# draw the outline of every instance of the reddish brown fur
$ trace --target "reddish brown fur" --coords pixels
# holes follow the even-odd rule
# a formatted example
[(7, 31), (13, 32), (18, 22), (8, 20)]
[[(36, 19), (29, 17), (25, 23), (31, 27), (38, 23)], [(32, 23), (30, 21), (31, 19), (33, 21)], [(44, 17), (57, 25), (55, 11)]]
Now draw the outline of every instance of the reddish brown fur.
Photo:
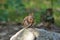
[(27, 26), (29, 27), (33, 25), (34, 21), (33, 14), (30, 14), (24, 18), (23, 23), (24, 27), (28, 27)]

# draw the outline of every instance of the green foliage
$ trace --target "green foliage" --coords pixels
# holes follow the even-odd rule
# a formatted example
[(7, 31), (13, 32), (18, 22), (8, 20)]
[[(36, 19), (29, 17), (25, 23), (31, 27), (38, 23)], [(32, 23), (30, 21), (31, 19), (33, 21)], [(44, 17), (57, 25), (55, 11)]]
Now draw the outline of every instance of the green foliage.
[(0, 10), (0, 21), (7, 21), (8, 19), (8, 12), (5, 10)]
[[(57, 11), (57, 8), (60, 8), (60, 0), (28, 0), (30, 1), (26, 0), (28, 1), (24, 0), (7, 0), (5, 4), (1, 4), (0, 3), (0, 7), (3, 5), (4, 5), (4, 8), (6, 9), (2, 10), (0, 8), (0, 21), (8, 21), (9, 18), (11, 20), (9, 21), (22, 22), (23, 18), (28, 15), (29, 12), (27, 11), (30, 10), (32, 11), (33, 9), (34, 11), (33, 10), (35, 21), (37, 24), (40, 23), (41, 17), (40, 16), (44, 14), (46, 11), (44, 11), (48, 8), (51, 8), (52, 6), (51, 2), (52, 3), (53, 1), (53, 8), (54, 14), (53, 14), (55, 19), (55, 23), (60, 26), (59, 23), (60, 25), (60, 20), (59, 22), (60, 18), (59, 19), (60, 15), (60, 11), (59, 13), (60, 10)], [(28, 10), (26, 10), (27, 8)]]

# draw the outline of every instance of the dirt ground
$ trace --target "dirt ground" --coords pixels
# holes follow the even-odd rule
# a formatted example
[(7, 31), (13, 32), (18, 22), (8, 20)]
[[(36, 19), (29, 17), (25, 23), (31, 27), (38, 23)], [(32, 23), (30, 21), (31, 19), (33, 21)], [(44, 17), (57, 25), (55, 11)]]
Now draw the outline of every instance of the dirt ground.
[[(11, 36), (15, 34), (15, 33), (21, 29), (22, 29), (22, 26), (20, 24), (19, 26), (15, 25), (0, 25), (0, 40), (9, 40)], [(59, 30), (55, 29), (56, 30), (52, 29), (55, 31), (60, 32), (60, 28)]]
[(21, 29), (21, 26), (13, 25), (0, 25), (0, 40), (9, 40), (11, 36), (15, 34), (15, 33)]

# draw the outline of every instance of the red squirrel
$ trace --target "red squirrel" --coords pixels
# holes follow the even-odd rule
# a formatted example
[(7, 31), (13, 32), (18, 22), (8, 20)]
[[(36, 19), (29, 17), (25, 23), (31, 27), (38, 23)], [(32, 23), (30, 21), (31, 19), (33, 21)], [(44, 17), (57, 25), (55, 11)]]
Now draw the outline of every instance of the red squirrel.
[(24, 27), (31, 27), (32, 26), (34, 22), (33, 13), (30, 13), (29, 15), (24, 18), (23, 23)]

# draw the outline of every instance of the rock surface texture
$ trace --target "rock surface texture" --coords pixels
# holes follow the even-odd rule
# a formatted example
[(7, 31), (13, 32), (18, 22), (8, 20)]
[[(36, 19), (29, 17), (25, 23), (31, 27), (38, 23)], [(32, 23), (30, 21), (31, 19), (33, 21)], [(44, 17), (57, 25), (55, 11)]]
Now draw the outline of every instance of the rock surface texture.
[(43, 29), (31, 28), (26, 29), (24, 28), (19, 31), (9, 39), (12, 40), (60, 40), (60, 33), (55, 33), (57, 32), (48, 31)]

